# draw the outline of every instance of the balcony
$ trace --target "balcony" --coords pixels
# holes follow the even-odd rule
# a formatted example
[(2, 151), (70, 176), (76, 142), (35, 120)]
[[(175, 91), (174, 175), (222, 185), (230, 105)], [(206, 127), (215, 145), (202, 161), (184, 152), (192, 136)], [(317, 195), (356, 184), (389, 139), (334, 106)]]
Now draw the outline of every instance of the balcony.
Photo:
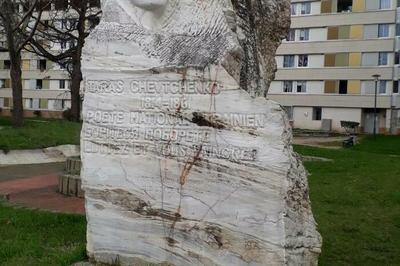
[[(321, 41), (301, 42), (292, 42), (282, 43), (278, 49), (277, 54), (280, 55), (299, 54), (303, 54), (305, 50), (310, 54), (323, 54), (328, 53), (349, 52), (377, 52), (394, 51), (394, 43), (393, 39), (389, 38), (388, 39), (383, 39), (357, 40), (325, 40)], [(400, 51), (400, 41), (396, 48)]]
[(383, 80), (393, 80), (393, 67), (361, 67), (357, 68), (345, 67), (323, 67), (319, 68), (279, 68), (276, 74), (275, 80), (339, 80), (371, 80), (373, 74), (380, 74)]
[[(38, 90), (30, 89), (28, 90), (23, 90), (23, 97), (26, 98), (47, 99), (59, 99), (62, 95), (63, 97), (64, 98), (70, 98), (70, 92), (65, 90), (60, 90), (48, 89)], [(11, 98), (12, 96), (12, 91), (9, 87), (4, 89), (0, 89), (0, 98)]]
[[(69, 76), (67, 72), (63, 70), (48, 70), (44, 72), (43, 72), (39, 70), (23, 70), (22, 77), (22, 79), (26, 80), (27, 79), (58, 79), (60, 80), (65, 79), (69, 79)], [(10, 77), (9, 70), (0, 70), (0, 79), (9, 79)]]
[[(268, 98), (277, 102), (284, 106), (297, 106), (320, 107), (334, 107), (357, 108), (374, 108), (374, 95), (349, 95), (327, 94), (322, 94), (318, 95), (312, 94), (269, 94)], [(390, 109), (393, 103), (399, 107), (400, 107), (400, 95), (393, 96), (389, 95), (379, 95), (377, 99), (377, 107), (384, 109)]]
[(376, 10), (378, 11), (357, 12), (339, 13), (321, 14), (309, 16), (304, 16), (292, 17), (292, 28), (311, 28), (316, 26), (320, 27), (337, 26), (345, 25), (378, 24), (386, 23), (391, 24), (395, 24), (396, 12), (395, 10)]

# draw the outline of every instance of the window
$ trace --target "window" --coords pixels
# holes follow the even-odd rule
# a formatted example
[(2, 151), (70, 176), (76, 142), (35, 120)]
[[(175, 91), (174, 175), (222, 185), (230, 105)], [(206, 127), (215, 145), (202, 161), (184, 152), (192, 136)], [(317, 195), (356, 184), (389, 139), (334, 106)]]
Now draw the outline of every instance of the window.
[(61, 63), (60, 61), (59, 66), (61, 70), (66, 70), (67, 68), (66, 63), (62, 62)]
[(311, 2), (304, 2), (306, 3), (301, 3), (301, 14), (303, 15), (310, 14), (311, 12)]
[[(363, 53), (362, 56), (362, 66), (375, 66), (379, 65), (380, 59), (381, 61), (380, 53)], [(384, 57), (383, 55), (381, 56)], [(381, 58), (383, 59), (385, 58)]]
[(339, 39), (339, 27), (328, 27), (328, 40), (335, 40)]
[(61, 89), (65, 89), (65, 82), (66, 84), (65, 80), (59, 80), (59, 88)]
[(296, 89), (297, 93), (305, 93), (306, 91), (306, 81), (297, 81)]
[(307, 67), (308, 65), (308, 55), (299, 55), (298, 63), (298, 67)]
[(398, 52), (396, 52), (395, 55), (394, 64), (400, 64), (400, 53)]
[(39, 99), (32, 99), (32, 107), (31, 108), (35, 110), (38, 110), (39, 108), (39, 104), (40, 106), (39, 101)]
[(0, 79), (0, 89), (5, 88), (5, 81), (6, 83), (5, 79)]
[(376, 24), (372, 24), (370, 25), (364, 25), (364, 39), (374, 39), (378, 37), (378, 25)]
[(294, 55), (286, 55), (285, 54), (284, 59), (283, 67), (286, 68), (294, 67), (294, 63), (295, 57)]
[(348, 81), (346, 80), (340, 80), (339, 83), (339, 94), (347, 94), (348, 88)]
[(291, 15), (297, 15), (297, 4), (291, 4)]
[(9, 108), (9, 106), (10, 108), (12, 103), (11, 99), (12, 98), (4, 98), (3, 101), (3, 107)]
[(379, 3), (379, 9), (390, 9), (391, 7), (391, 0), (380, 0)]
[(64, 110), (65, 108), (65, 100), (55, 100), (54, 103), (53, 108), (56, 110)]
[(293, 82), (291, 81), (284, 81), (283, 84), (283, 92), (286, 93), (291, 93), (293, 90)]
[(313, 107), (313, 115), (312, 119), (315, 121), (321, 121), (322, 119), (322, 108), (320, 107)]
[(33, 109), (33, 100), (34, 99), (30, 98), (26, 100), (26, 108), (29, 109)]
[(395, 94), (399, 93), (399, 81), (393, 81), (393, 93)]
[(293, 106), (284, 106), (283, 108), (287, 114), (288, 115), (288, 119), (291, 120), (293, 120), (294, 116), (294, 110)]
[(301, 41), (308, 41), (309, 39), (309, 29), (302, 29), (300, 30), (299, 39)]
[(379, 24), (378, 27), (378, 38), (382, 38), (389, 37), (389, 24)]
[(384, 52), (380, 52), (379, 54), (378, 63), (379, 66), (383, 66), (388, 65), (388, 53)]
[(39, 99), (39, 108), (42, 109), (48, 109), (48, 100), (46, 99)]
[(39, 69), (41, 71), (45, 71), (47, 67), (47, 63), (46, 60), (38, 60), (37, 63), (37, 69)]
[(37, 81), (36, 79), (36, 89), (41, 90), (43, 87), (43, 80), (38, 79)]
[(9, 60), (4, 60), (4, 69), (10, 69), (11, 67), (11, 61)]
[(400, 25), (398, 22), (396, 25), (396, 36), (400, 36)]
[(337, 3), (337, 11), (338, 13), (347, 12), (352, 12), (352, 7), (353, 1), (351, 0), (338, 0)]
[(285, 39), (288, 41), (295, 41), (295, 30), (293, 29), (291, 29), (288, 34), (287, 38)]
[(382, 80), (379, 82), (379, 94), (386, 94), (387, 82), (388, 81)]

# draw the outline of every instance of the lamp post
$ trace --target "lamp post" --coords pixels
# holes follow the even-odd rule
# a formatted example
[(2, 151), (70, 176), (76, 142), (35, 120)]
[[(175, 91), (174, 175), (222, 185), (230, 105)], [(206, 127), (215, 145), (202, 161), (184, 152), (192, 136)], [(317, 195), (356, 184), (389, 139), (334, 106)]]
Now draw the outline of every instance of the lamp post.
[(374, 103), (374, 127), (373, 129), (374, 139), (376, 139), (377, 123), (377, 101), (378, 87), (378, 83), (380, 76), (379, 74), (376, 74), (372, 76), (374, 78), (375, 82), (375, 86)]

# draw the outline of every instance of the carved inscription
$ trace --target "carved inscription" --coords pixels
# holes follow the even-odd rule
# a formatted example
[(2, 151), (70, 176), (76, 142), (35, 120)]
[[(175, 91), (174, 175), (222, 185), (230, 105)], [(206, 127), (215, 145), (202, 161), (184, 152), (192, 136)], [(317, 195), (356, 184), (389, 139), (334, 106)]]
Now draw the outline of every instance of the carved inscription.
[[(205, 112), (185, 113), (185, 110), (191, 109), (189, 96), (207, 96), (214, 97), (220, 93), (223, 88), (216, 83), (199, 81), (175, 81), (155, 80), (151, 81), (135, 80), (86, 80), (86, 93), (105, 94), (122, 94), (139, 99), (139, 104), (131, 111), (91, 109), (86, 111), (84, 117), (85, 125), (83, 129), (83, 148), (86, 153), (96, 153), (108, 155), (144, 155), (150, 153), (154, 153), (162, 156), (174, 158), (186, 158), (196, 156), (203, 158), (217, 158), (235, 161), (253, 161), (257, 159), (257, 147), (241, 147), (230, 144), (228, 139), (222, 144), (218, 144), (218, 135), (223, 128), (230, 128), (255, 129), (264, 127), (266, 123), (266, 115), (250, 113), (221, 113), (209, 111)], [(193, 127), (194, 122), (198, 127)]]

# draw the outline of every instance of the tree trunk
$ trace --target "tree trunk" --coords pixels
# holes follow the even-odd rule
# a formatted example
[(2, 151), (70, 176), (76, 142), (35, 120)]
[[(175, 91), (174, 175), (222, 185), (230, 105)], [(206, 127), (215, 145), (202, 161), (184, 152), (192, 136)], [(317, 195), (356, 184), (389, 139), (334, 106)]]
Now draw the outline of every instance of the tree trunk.
[(18, 52), (14, 53), (10, 53), (10, 59), (11, 65), (10, 74), (12, 87), (13, 103), (12, 115), (13, 121), (13, 126), (17, 128), (22, 127), (24, 121), (23, 108), (23, 95), (22, 80), (21, 75), (22, 77), (21, 62), (21, 56)]
[(81, 66), (82, 68), (81, 60), (82, 56), (82, 52), (85, 42), (86, 35), (85, 32), (85, 18), (87, 10), (88, 2), (83, 0), (81, 4), (82, 9), (80, 10), (80, 14), (77, 26), (78, 36), (76, 52), (72, 58), (72, 64), (73, 70), (72, 68), (71, 83), (71, 117), (73, 121), (79, 122), (81, 115), (81, 105), (80, 88), (81, 82), (83, 78), (82, 71)]
[(74, 73), (71, 78), (71, 120), (76, 122), (80, 122), (81, 104), (80, 89), (80, 85), (82, 78), (82, 74), (80, 73)]
[[(71, 94), (71, 120), (76, 122), (80, 122), (81, 106), (80, 87), (82, 79), (81, 64), (80, 56), (79, 58), (73, 58), (73, 63), (72, 61), (73, 68), (71, 78), (71, 88), (70, 86)], [(76, 54), (80, 54), (79, 52)]]

